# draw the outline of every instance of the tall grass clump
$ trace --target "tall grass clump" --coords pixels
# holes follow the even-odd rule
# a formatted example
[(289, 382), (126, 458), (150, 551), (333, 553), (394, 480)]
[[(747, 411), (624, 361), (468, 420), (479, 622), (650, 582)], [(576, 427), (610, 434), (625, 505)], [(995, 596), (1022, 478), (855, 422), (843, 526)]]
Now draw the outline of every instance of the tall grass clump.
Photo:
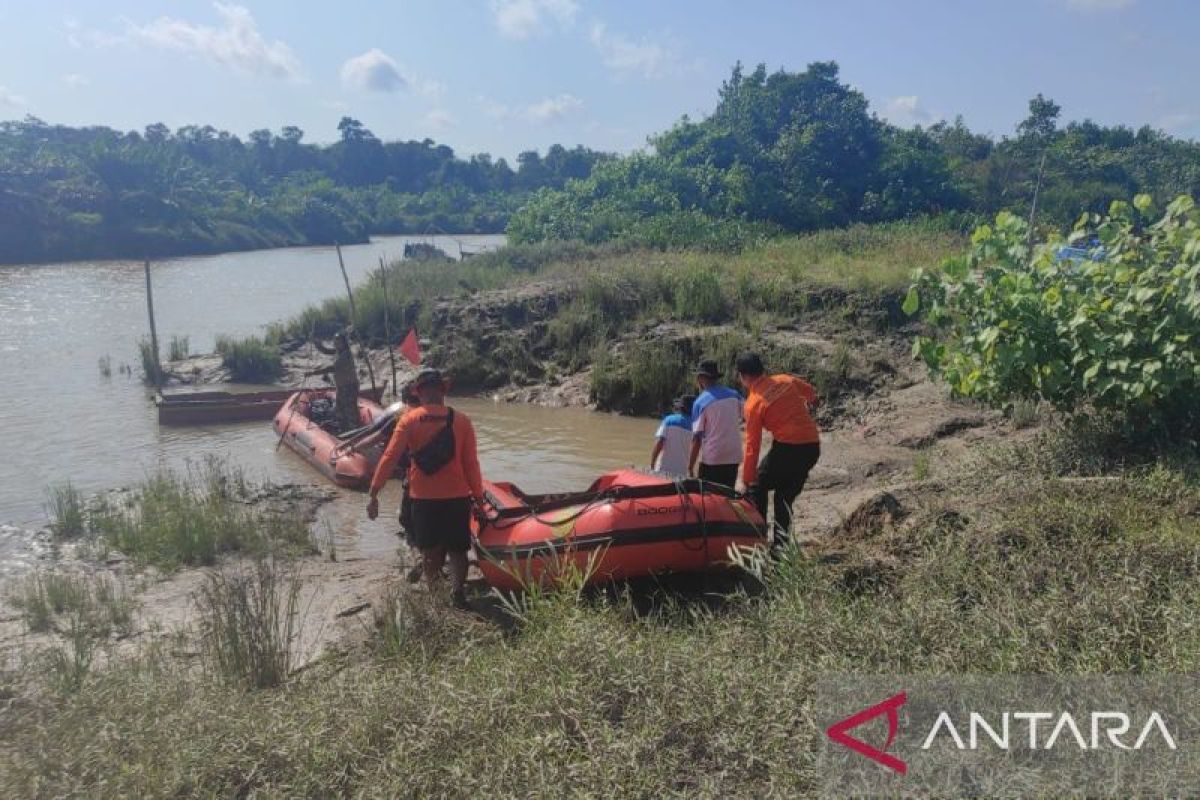
[(161, 383), (161, 372), (159, 359), (152, 342), (149, 338), (140, 338), (137, 344), (142, 371), (143, 382), (152, 385), (157, 385)]
[(268, 382), (278, 377), (283, 371), (282, 358), (277, 346), (269, 344), (259, 337), (254, 336), (238, 339), (226, 336), (217, 336), (215, 349), (222, 359), (222, 365), (229, 370), (232, 380), (239, 382)]
[(188, 336), (173, 335), (169, 341), (168, 348), (168, 360), (173, 361), (177, 361), (185, 359), (190, 355), (190, 340)]
[(46, 508), (51, 520), (50, 529), (54, 537), (61, 540), (77, 539), (87, 533), (86, 506), (83, 495), (69, 481), (50, 487), (47, 492), (47, 501)]
[(76, 617), (81, 618), (98, 637), (106, 637), (114, 632), (126, 636), (132, 629), (135, 602), (123, 581), (103, 574), (91, 575), (75, 571), (37, 570), (16, 579), (9, 589), (8, 602), (19, 611), (28, 630), (34, 634), (66, 629), (63, 621)]
[(221, 554), (234, 552), (257, 553), (280, 547), (293, 551), (311, 551), (312, 543), (307, 524), (296, 511), (257, 507), (249, 501), (253, 489), (241, 474), (218, 460), (210, 459), (203, 466), (190, 468), (185, 474), (163, 470), (148, 477), (135, 488), (129, 501), (122, 507), (108, 508), (93, 526), (96, 535), (105, 545), (126, 555), (138, 563), (166, 568), (212, 565)]
[(288, 677), (293, 665), (295, 636), (301, 583), (295, 571), (271, 557), (259, 557), (251, 564), (210, 572), (197, 597), (201, 640), (206, 666), (220, 679), (254, 688), (266, 688), (279, 685)]

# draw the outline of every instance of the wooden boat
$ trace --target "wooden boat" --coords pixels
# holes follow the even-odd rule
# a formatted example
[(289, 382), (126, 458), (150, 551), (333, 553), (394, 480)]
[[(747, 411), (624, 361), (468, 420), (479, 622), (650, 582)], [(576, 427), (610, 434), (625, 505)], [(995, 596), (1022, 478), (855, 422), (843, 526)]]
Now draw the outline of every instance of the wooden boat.
[[(186, 393), (158, 394), (155, 399), (159, 423), (165, 425), (200, 425), (271, 419), (282, 404), (297, 391), (293, 388), (250, 392), (208, 391)], [(378, 403), (386, 387), (385, 383), (375, 390), (363, 389), (360, 395)]]
[(694, 479), (675, 479), (629, 469), (604, 474), (585, 492), (557, 495), (527, 495), (511, 483), (485, 482), (483, 522), (476, 522), (475, 548), (481, 573), (493, 587), (509, 590), (558, 581), (573, 573), (590, 584), (665, 573), (700, 572), (730, 567), (730, 548), (765, 548), (767, 525), (751, 502), (727, 487)]
[[(390, 428), (356, 440), (342, 440), (313, 418), (313, 405), (318, 399), (328, 401), (327, 407), (332, 408), (336, 390), (323, 388), (303, 390), (293, 393), (277, 411), (273, 423), (276, 434), (282, 438), (282, 442), (307, 461), (332, 482), (342, 487), (359, 490), (367, 489), (386, 445)], [(386, 416), (386, 411), (377, 402), (365, 397), (359, 397), (359, 420), (363, 426), (368, 426)]]

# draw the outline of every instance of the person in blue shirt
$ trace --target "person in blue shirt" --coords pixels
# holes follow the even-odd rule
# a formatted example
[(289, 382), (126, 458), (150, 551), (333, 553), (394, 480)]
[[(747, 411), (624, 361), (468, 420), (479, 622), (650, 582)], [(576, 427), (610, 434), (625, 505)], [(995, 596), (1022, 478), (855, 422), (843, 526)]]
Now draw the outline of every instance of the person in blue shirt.
[[(742, 455), (742, 445), (740, 429), (743, 417), (744, 400), (737, 391), (720, 383), (721, 374), (714, 360), (702, 360), (698, 366), (696, 373), (698, 387), (702, 390), (693, 407), (692, 413), (694, 438), (689, 463), (689, 473), (701, 479), (730, 487), (735, 487)], [(695, 468), (699, 459), (699, 470)]]
[(693, 439), (691, 411), (696, 399), (695, 395), (687, 395), (674, 400), (673, 412), (664, 417), (655, 435), (655, 441), (650, 460), (651, 470), (661, 472), (669, 475), (682, 477), (688, 475), (688, 461)]

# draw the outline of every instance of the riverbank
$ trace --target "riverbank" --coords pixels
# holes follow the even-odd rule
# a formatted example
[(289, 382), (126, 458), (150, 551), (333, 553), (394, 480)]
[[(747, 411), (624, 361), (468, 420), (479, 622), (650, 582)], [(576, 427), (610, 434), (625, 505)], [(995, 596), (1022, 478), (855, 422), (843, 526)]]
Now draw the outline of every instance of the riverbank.
[[(428, 338), (427, 358), (461, 379), (460, 389), (541, 403), (588, 404), (642, 414), (688, 380), (687, 369), (702, 351), (724, 360), (746, 345), (764, 349), (772, 363), (813, 377), (824, 393), (822, 458), (798, 504), (797, 545), (777, 566), (749, 564), (753, 579), (726, 584), (634, 586), (624, 593), (537, 594), (503, 602), (475, 582), (471, 614), (452, 611), (400, 580), (408, 553), (351, 561), (315, 542), (318, 553), (278, 560), (282, 573), (263, 572), (258, 559), (225, 556), (214, 568), (178, 570), (141, 593), (142, 616), (127, 635), (113, 622), (101, 655), (65, 685), (15, 615), (7, 669), (1, 670), (0, 783), (13, 796), (210, 794), (435, 796), (444, 794), (812, 796), (820, 790), (812, 696), (817, 679), (835, 673), (1002, 673), (1191, 672), (1200, 661), (1199, 573), (1200, 492), (1194, 460), (1120, 464), (1099, 433), (1065, 428), (1043, 409), (1017, 406), (1005, 414), (954, 400), (909, 357), (910, 325), (896, 307), (906, 269), (931, 253), (922, 236), (888, 233), (870, 247), (835, 239), (783, 242), (736, 257), (590, 250), (574, 259), (547, 258), (520, 271), (510, 264), (492, 273), (469, 264), (410, 273), (398, 313)], [(212, 583), (239, 574), (270, 582), (296, 612), (283, 642), (287, 668), (255, 690), (213, 659)], [(337, 300), (275, 329), (291, 379), (314, 359), (294, 332), (339, 325)], [(361, 291), (359, 328), (372, 341), (376, 306), (371, 286)], [(386, 352), (373, 349), (377, 375), (386, 371)], [(901, 236), (894, 261), (880, 261)]]
[[(287, 568), (301, 583), (289, 674), (273, 688), (249, 689), (213, 668), (200, 631), (207, 574), (186, 570), (141, 596), (144, 610), (187, 591), (187, 624), (154, 637), (136, 625), (71, 686), (50, 680), (55, 673), (29, 651), (1, 672), (0, 783), (11, 796), (217, 794), (311, 795), (374, 792), (386, 795), (620, 793), (813, 796), (821, 785), (815, 770), (820, 732), (812, 720), (811, 691), (818, 678), (837, 672), (1070, 674), (1100, 672), (1189, 672), (1197, 664), (1196, 534), (1200, 492), (1186, 473), (1164, 466), (1094, 473), (1062, 434), (991, 419), (959, 431), (945, 419), (924, 449), (908, 447), (906, 465), (878, 466), (871, 449), (843, 447), (857, 434), (832, 432), (813, 490), (803, 497), (805, 544), (761, 574), (762, 590), (715, 595), (681, 587), (639, 588), (621, 597), (531, 596), (505, 609), (475, 588), (472, 613), (453, 612), (400, 582), (398, 560), (351, 564), (312, 555)], [(901, 418), (910, 407), (900, 392), (879, 398)], [(872, 477), (883, 488), (858, 501), (855, 488)], [(808, 510), (824, 503), (839, 504), (822, 524)], [(321, 631), (317, 657), (310, 631)]]

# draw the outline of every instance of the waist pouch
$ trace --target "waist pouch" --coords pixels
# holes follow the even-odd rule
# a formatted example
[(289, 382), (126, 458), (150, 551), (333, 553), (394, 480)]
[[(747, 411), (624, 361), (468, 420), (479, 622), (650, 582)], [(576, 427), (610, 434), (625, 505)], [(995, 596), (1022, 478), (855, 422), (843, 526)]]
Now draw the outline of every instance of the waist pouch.
[(449, 464), (454, 457), (456, 448), (456, 442), (452, 426), (454, 417), (454, 410), (449, 408), (445, 426), (424, 446), (412, 454), (412, 461), (424, 474), (431, 475), (439, 471)]

